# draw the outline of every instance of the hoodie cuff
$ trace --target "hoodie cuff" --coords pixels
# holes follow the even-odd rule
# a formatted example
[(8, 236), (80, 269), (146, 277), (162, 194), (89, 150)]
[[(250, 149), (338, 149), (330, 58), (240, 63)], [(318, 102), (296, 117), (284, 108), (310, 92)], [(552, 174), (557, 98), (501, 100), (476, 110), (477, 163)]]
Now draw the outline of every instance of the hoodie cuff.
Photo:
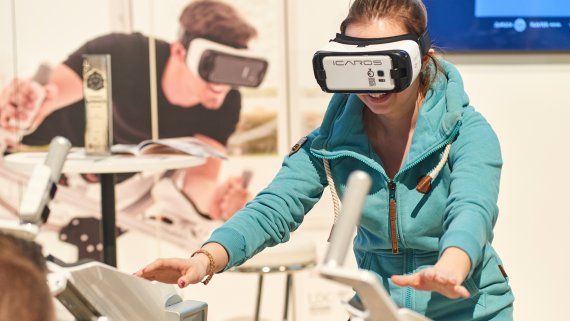
[(245, 242), (243, 236), (237, 231), (231, 228), (220, 227), (215, 230), (211, 235), (207, 241), (202, 244), (204, 245), (210, 243), (217, 243), (224, 247), (228, 255), (228, 263), (221, 272), (223, 272), (234, 266), (241, 264), (246, 259)]
[(470, 235), (468, 231), (455, 230), (453, 231), (449, 231), (443, 235), (440, 241), (440, 250), (439, 255), (440, 257), (447, 248), (452, 247), (456, 247), (464, 251), (468, 256), (471, 262), (471, 267), (466, 279), (470, 278), (476, 266), (479, 262), (481, 258), (482, 254), (482, 248), (476, 238)]

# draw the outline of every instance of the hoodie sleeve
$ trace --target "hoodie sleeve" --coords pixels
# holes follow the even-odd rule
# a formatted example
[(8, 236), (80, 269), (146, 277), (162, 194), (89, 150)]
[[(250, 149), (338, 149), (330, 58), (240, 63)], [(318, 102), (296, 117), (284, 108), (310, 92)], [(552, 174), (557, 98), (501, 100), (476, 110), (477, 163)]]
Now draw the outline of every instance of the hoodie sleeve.
[(213, 242), (221, 244), (226, 250), (229, 256), (229, 261), (224, 270), (243, 263), (266, 247), (285, 242), (289, 239), (291, 232), (297, 229), (302, 222), (305, 214), (309, 211), (320, 198), (326, 185), (322, 161), (312, 156), (309, 148), (316, 135), (314, 131), (298, 151), (286, 157), (279, 172), (269, 185), (242, 209), (223, 225), (214, 231), (206, 243)]
[(443, 224), (444, 233), (440, 241), (440, 256), (447, 247), (456, 247), (466, 251), (471, 261), (471, 269), (468, 275), (472, 275), (474, 268), (481, 262), (483, 247), (493, 239), (493, 228), (496, 222), (498, 214), (497, 198), (498, 198), (502, 161), (500, 148), (498, 140), (493, 130), (484, 118), (470, 107), (464, 112), (463, 123), (456, 141), (452, 144), (452, 153), (450, 154), (451, 178), (450, 193)]

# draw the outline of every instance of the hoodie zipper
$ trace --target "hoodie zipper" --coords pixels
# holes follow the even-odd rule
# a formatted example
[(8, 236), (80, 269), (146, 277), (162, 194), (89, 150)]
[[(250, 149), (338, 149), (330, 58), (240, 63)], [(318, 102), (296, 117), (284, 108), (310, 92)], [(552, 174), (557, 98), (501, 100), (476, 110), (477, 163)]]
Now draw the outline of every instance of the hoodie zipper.
[(396, 185), (393, 180), (390, 180), (388, 184), (389, 192), (389, 216), (390, 226), (391, 242), (392, 254), (399, 254), (398, 245), (398, 241), (397, 224), (396, 220), (397, 218), (397, 214), (396, 210), (397, 208), (395, 195), (396, 189)]
[[(409, 251), (411, 252), (406, 253), (406, 269), (405, 274), (411, 273), (412, 272), (414, 268), (414, 264), (413, 260), (415, 255), (414, 254), (414, 250)], [(405, 299), (404, 306), (410, 309), (413, 309), (412, 305), (413, 303), (412, 297), (413, 295), (413, 291), (414, 291), (412, 287), (406, 287), (405, 295)]]
[[(383, 175), (388, 182), (389, 198), (389, 213), (392, 254), (399, 254), (399, 249), (398, 244), (399, 238), (397, 220), (396, 182), (395, 182), (396, 178), (406, 171), (415, 166), (445, 146), (456, 137), (462, 122), (459, 120), (456, 124), (452, 132), (445, 141), (442, 142), (414, 161), (396, 173), (393, 179), (390, 179), (386, 173), (381, 170), (377, 170)], [(319, 155), (313, 151), (310, 152), (317, 158), (335, 159), (346, 156), (355, 158), (362, 161), (373, 169), (377, 169), (375, 167), (367, 162), (349, 153), (340, 153), (334, 156), (330, 157)], [(412, 307), (412, 301), (413, 291), (409, 286), (405, 292), (404, 306), (411, 309)], [(411, 271), (413, 268), (413, 263), (412, 261), (414, 254), (413, 250), (411, 253), (407, 253), (407, 271)]]
[(310, 152), (316, 157), (330, 160), (344, 157), (352, 157), (362, 161), (373, 169), (375, 169), (382, 174), (388, 183), (389, 197), (389, 213), (391, 241), (391, 249), (393, 254), (399, 254), (399, 248), (398, 244), (399, 238), (397, 218), (396, 182), (395, 184), (396, 177), (397, 178), (404, 172), (415, 166), (442, 148), (455, 138), (462, 123), (459, 119), (452, 132), (448, 137), (448, 138), (408, 165), (396, 173), (393, 179), (390, 179), (386, 173), (376, 168), (372, 164), (349, 153), (341, 152), (334, 156), (328, 156), (320, 155), (313, 151)]
[[(427, 153), (399, 171), (395, 176), (394, 179), (402, 173), (416, 165), (431, 155), (445, 146), (451, 141), (455, 138), (461, 125), (461, 121), (458, 121), (452, 132), (445, 141), (441, 143)], [(391, 180), (389, 185), (390, 191), (390, 222), (392, 225), (392, 209), (396, 213), (396, 200), (392, 198), (395, 193), (396, 184)], [(404, 307), (412, 309), (413, 301), (412, 299), (414, 290), (410, 287), (406, 287), (404, 303)], [(413, 262), (414, 254), (414, 250), (406, 254), (406, 269), (405, 273), (412, 273), (414, 266)], [(392, 253), (396, 254), (398, 253), (397, 242), (396, 238), (396, 252), (394, 252), (394, 233), (392, 236)], [(393, 231), (397, 228), (394, 226), (391, 230)], [(394, 185), (390, 189), (390, 184)], [(392, 201), (394, 205), (392, 207)], [(394, 225), (396, 221), (394, 220)]]
[(396, 174), (393, 179), (389, 179), (388, 189), (389, 187), (389, 206), (391, 238), (391, 245), (393, 254), (399, 254), (398, 243), (399, 237), (398, 233), (397, 216), (397, 203), (395, 195), (396, 195), (396, 185), (394, 181), (403, 173), (421, 162), (448, 144), (452, 140), (454, 139), (458, 132), (461, 125), (461, 121), (458, 121), (448, 138), (408, 165), (400, 170)]

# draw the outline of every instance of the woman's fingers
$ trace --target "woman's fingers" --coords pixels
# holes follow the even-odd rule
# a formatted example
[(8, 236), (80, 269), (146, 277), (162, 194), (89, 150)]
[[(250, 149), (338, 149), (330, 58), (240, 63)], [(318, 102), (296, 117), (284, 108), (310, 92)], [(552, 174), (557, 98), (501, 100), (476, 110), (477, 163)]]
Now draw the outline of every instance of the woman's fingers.
[(469, 292), (464, 286), (460, 285), (455, 285), (454, 288), (454, 293), (458, 296), (456, 297), (461, 297), (466, 299), (470, 297), (470, 293)]
[(190, 284), (194, 284), (200, 282), (202, 277), (206, 273), (205, 268), (201, 266), (197, 260), (189, 259), (158, 259), (148, 265), (142, 269), (134, 273), (134, 275), (150, 280), (154, 280), (165, 283), (176, 284), (181, 288), (183, 288)]
[(467, 289), (459, 283), (455, 278), (451, 277), (444, 273), (433, 268), (429, 268), (416, 273), (408, 275), (395, 275), (391, 278), (394, 284), (401, 286), (409, 286), (421, 291), (434, 291), (453, 299), (461, 297), (468, 298), (470, 295)]
[(420, 278), (421, 278), (426, 281), (433, 281), (436, 277), (436, 273), (435, 269), (431, 268), (429, 268), (419, 272)]
[(184, 274), (188, 268), (187, 264), (181, 259), (158, 259), (148, 265), (139, 271), (135, 272), (135, 275), (147, 279), (151, 280), (155, 280), (166, 283), (176, 283), (179, 277)]
[(164, 283), (172, 284), (176, 283), (181, 274), (175, 271), (171, 270), (155, 270), (153, 271), (144, 271), (141, 273), (136, 273), (135, 275), (139, 276), (145, 279), (152, 281), (158, 281)]
[(409, 275), (395, 275), (391, 277), (392, 281), (397, 285), (402, 286), (408, 286), (413, 287), (415, 288), (419, 286), (419, 276), (416, 274), (413, 274)]
[(168, 266), (170, 266), (173, 264), (171, 262), (170, 264), (168, 259), (159, 259), (152, 262), (145, 267), (141, 270), (143, 274), (150, 273)]
[(191, 283), (188, 281), (188, 277), (184, 275), (185, 276), (181, 276), (183, 277), (178, 278), (177, 283), (180, 288), (183, 288), (187, 286), (187, 285)]
[(176, 282), (180, 288), (183, 288), (190, 284), (194, 284), (200, 282), (201, 280), (198, 275), (199, 274), (194, 271), (189, 271), (189, 272), (179, 277)]

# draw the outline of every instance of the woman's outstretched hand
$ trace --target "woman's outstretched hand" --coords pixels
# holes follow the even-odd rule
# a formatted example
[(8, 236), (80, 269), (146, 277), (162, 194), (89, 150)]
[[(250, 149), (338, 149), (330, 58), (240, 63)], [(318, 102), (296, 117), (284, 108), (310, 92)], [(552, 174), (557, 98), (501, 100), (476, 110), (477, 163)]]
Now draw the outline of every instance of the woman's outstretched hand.
[(199, 256), (188, 259), (171, 258), (167, 259), (158, 259), (148, 265), (140, 270), (134, 273), (134, 275), (150, 280), (155, 280), (163, 283), (176, 284), (181, 288), (185, 287), (189, 284), (194, 284), (199, 282), (206, 276), (208, 264), (207, 257), (205, 265)]
[[(185, 287), (189, 284), (194, 284), (200, 282), (210, 273), (215, 273), (223, 270), (228, 263), (229, 258), (228, 254), (223, 246), (215, 242), (211, 242), (203, 246), (200, 250), (195, 252), (189, 259), (172, 258), (166, 259), (158, 259), (140, 270), (134, 273), (134, 275), (150, 280), (155, 280), (163, 283), (176, 284), (181, 288)], [(207, 283), (209, 278), (203, 282)]]
[(403, 286), (408, 286), (418, 290), (427, 291), (435, 291), (449, 298), (454, 299), (462, 297), (463, 298), (469, 298), (470, 295), (468, 291), (457, 278), (450, 275), (450, 274), (438, 269), (435, 267), (430, 267), (416, 273), (408, 275), (396, 275), (391, 278), (396, 285)]
[(461, 285), (467, 276), (471, 267), (471, 262), (469, 256), (462, 250), (456, 247), (448, 247), (443, 253), (437, 263), (433, 266), (409, 275), (396, 275), (391, 278), (396, 285), (403, 286), (408, 286), (418, 290), (427, 291), (434, 291), (452, 299), (461, 298), (469, 298), (470, 294), (466, 288)]

